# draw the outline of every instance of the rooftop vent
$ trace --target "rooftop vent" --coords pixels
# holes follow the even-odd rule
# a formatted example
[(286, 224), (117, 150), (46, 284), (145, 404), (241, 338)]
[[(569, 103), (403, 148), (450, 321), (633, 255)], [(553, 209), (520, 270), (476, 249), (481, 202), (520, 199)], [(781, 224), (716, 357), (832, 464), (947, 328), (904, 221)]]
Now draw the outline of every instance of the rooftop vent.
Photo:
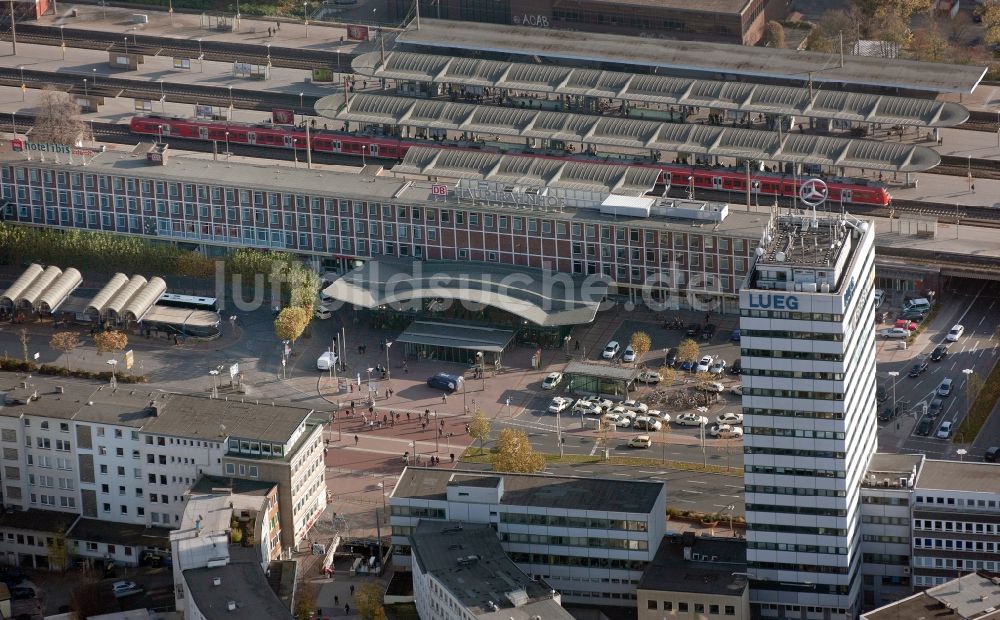
[(234, 611), (238, 608), (237, 607), (236, 601), (228, 601), (227, 603), (227, 607), (228, 611)]

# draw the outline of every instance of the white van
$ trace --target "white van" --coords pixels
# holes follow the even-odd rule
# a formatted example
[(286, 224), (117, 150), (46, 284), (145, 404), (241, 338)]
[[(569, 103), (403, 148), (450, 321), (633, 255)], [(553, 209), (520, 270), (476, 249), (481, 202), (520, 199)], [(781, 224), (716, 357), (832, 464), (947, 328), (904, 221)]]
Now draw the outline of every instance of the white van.
[(904, 302), (902, 307), (904, 312), (912, 310), (924, 311), (925, 312), (930, 310), (931, 306), (930, 301), (925, 298), (919, 298), (915, 299), (911, 299)]

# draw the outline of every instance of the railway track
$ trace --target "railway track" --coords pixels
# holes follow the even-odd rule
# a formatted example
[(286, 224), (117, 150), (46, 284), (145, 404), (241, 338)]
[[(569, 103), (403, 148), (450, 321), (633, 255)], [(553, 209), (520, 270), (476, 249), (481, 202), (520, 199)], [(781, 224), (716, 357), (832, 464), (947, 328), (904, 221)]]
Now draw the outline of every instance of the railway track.
[[(276, 67), (310, 70), (316, 68), (325, 68), (343, 73), (350, 72), (350, 64), (355, 54), (346, 52), (338, 54), (335, 50), (321, 50), (305, 48), (290, 48), (249, 44), (153, 36), (131, 32), (128, 37), (128, 52), (151, 56), (162, 56), (197, 60), (200, 54), (204, 60), (223, 62), (243, 62), (266, 65), (270, 59), (271, 66)], [(59, 27), (18, 23), (17, 34), (19, 42), (59, 47), (64, 40), (68, 48), (126, 51), (125, 35), (121, 33), (93, 31), (65, 27), (61, 33)], [(2, 33), (0, 40), (9, 40), (8, 33)]]
[(983, 111), (970, 111), (970, 116), (967, 122), (957, 127), (957, 129), (979, 131), (996, 133), (1000, 128), (1000, 119), (996, 113)]
[(314, 105), (318, 98), (314, 96), (303, 96), (259, 90), (232, 89), (209, 86), (135, 80), (81, 73), (75, 74), (6, 68), (0, 68), (0, 86), (20, 87), (23, 74), (25, 85), (29, 88), (41, 89), (55, 87), (66, 92), (114, 97), (122, 97), (158, 101), (163, 97), (169, 102), (177, 103), (215, 105), (226, 107), (230, 105), (240, 109), (257, 110), (269, 112), (275, 107), (293, 109), (299, 114), (312, 114)]
[(976, 158), (970, 159), (964, 157), (942, 155), (941, 164), (928, 173), (965, 177), (971, 174), (974, 179), (1000, 179), (1000, 161)]

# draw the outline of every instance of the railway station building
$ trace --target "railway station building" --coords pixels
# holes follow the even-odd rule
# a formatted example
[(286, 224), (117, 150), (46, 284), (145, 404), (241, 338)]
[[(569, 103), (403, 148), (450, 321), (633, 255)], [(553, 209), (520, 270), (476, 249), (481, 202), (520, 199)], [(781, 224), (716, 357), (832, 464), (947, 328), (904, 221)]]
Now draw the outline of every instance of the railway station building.
[[(783, 0), (714, 0), (710, 2), (691, 3), (680, 0), (571, 0), (567, 1), (545, 0), (439, 0), (419, 3), (421, 17), (515, 26), (526, 30), (549, 29), (621, 34), (660, 39), (671, 38), (708, 40), (755, 45), (762, 37), (767, 20), (785, 18), (788, 4)], [(407, 0), (391, 0), (389, 4), (390, 18), (402, 20), (412, 16), (414, 3)]]

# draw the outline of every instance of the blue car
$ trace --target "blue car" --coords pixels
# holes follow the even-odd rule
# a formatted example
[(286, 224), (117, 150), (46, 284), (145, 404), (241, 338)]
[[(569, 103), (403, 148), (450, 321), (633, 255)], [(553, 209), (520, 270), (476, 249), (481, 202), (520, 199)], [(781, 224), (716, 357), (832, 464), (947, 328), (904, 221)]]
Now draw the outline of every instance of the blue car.
[(738, 329), (731, 331), (730, 341), (733, 342), (740, 342), (741, 338), (741, 334), (739, 329)]
[(682, 362), (680, 367), (682, 371), (693, 371), (696, 366), (694, 360), (686, 360)]
[(430, 377), (427, 381), (427, 386), (447, 392), (453, 392), (462, 387), (464, 377), (451, 373), (442, 372)]

